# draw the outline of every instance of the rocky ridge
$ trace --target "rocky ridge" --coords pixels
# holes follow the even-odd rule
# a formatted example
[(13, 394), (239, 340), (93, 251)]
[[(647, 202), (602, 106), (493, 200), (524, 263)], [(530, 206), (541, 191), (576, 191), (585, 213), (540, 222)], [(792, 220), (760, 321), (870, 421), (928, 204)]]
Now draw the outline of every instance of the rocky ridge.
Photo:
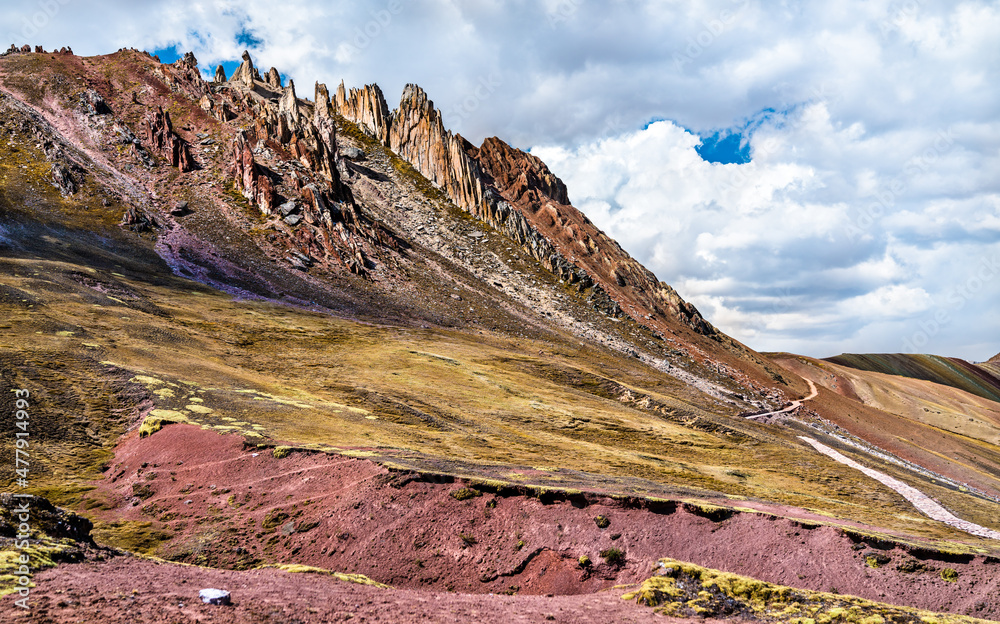
[(570, 204), (565, 185), (536, 157), (511, 147), (496, 137), (487, 139), (479, 149), (445, 128), (441, 114), (420, 87), (407, 84), (398, 107), (390, 114), (382, 92), (376, 84), (346, 92), (341, 84), (335, 102), (338, 113), (356, 123), (411, 164), (426, 177), (441, 188), (456, 205), (476, 216), (519, 244), (561, 280), (582, 291), (591, 289), (590, 299), (597, 308), (615, 318), (625, 315), (656, 331), (665, 329), (657, 317), (672, 316), (703, 335), (716, 335), (716, 331), (692, 305), (682, 300), (676, 292), (639, 264)]
[[(173, 77), (163, 74), (164, 81), (200, 101), (201, 108), (219, 120), (240, 128), (234, 136), (227, 168), (243, 195), (273, 221), (272, 225), (288, 242), (287, 262), (304, 271), (315, 264), (346, 267), (350, 272), (375, 279), (373, 269), (397, 263), (401, 239), (384, 226), (384, 218), (367, 218), (354, 199), (352, 187), (340, 179), (354, 174), (337, 149), (336, 115), (352, 122), (438, 187), (452, 203), (518, 245), (564, 285), (582, 295), (591, 307), (612, 320), (630, 319), (670, 344), (681, 354), (749, 391), (750, 402), (782, 402), (781, 396), (765, 385), (780, 379), (763, 360), (710, 325), (695, 308), (633, 258), (571, 205), (565, 185), (538, 158), (513, 148), (494, 136), (478, 148), (445, 128), (441, 114), (419, 86), (407, 85), (398, 108), (390, 112), (377, 84), (347, 91), (342, 82), (331, 100), (327, 85), (316, 82), (313, 101), (298, 98), (293, 80), (283, 87), (276, 69), (263, 78), (246, 52), (240, 65), (225, 83), (203, 81), (192, 54), (170, 66)], [(658, 357), (636, 353), (632, 347), (602, 337), (602, 341), (670, 373), (727, 402), (730, 393), (699, 375), (689, 376)], [(749, 359), (754, 371), (749, 377), (740, 370)]]

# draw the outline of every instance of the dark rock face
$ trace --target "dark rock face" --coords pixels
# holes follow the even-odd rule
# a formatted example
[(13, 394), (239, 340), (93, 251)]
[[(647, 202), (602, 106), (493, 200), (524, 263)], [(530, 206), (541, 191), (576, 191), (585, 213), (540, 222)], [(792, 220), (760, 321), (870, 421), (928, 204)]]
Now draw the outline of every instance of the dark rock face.
[(150, 231), (160, 227), (157, 221), (152, 217), (136, 207), (131, 207), (125, 213), (120, 223), (120, 225), (138, 233)]
[(69, 196), (74, 194), (77, 190), (77, 184), (69, 170), (59, 163), (53, 163), (51, 170), (54, 184), (63, 196)]
[(56, 539), (68, 538), (79, 542), (92, 543), (91, 532), (93, 525), (90, 520), (54, 506), (46, 498), (30, 495), (22, 498), (9, 493), (1, 493), (0, 498), (0, 537), (16, 537), (20, 521), (16, 518), (24, 507), (30, 509), (32, 531), (36, 531)]

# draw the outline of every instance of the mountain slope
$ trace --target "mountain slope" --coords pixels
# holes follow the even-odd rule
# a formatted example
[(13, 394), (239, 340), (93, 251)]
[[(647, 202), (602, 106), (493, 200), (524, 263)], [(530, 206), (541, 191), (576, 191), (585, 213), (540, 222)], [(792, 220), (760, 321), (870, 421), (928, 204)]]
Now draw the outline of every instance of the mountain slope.
[[(891, 587), (892, 599), (919, 606), (1000, 615), (988, 569), (996, 544), (925, 517), (894, 490), (818, 453), (798, 437), (806, 434), (930, 493), (968, 520), (995, 527), (996, 501), (977, 491), (996, 491), (996, 457), (984, 453), (976, 466), (927, 453), (906, 458), (932, 464), (922, 472), (850, 444), (852, 435), (892, 445), (871, 423), (916, 420), (825, 388), (793, 413), (771, 413), (805, 394), (815, 371), (788, 360), (777, 365), (723, 335), (570, 205), (566, 188), (539, 160), (490, 138), (478, 149), (445, 130), (425, 93), (409, 86), (398, 109), (390, 113), (376, 86), (330, 96), (322, 84), (307, 101), (273, 71), (262, 77), (249, 56), (229, 80), (203, 81), (193, 55), (168, 65), (133, 49), (101, 57), (19, 52), (0, 58), (0, 312), (4, 329), (0, 368), (5, 387), (31, 390), (32, 442), (45, 450), (32, 472), (31, 491), (92, 517), (98, 542), (194, 564), (240, 568), (279, 563), (341, 568), (395, 584), (441, 591), (575, 593), (642, 580), (658, 558), (677, 552), (696, 562), (825, 591), (835, 583), (874, 600)], [(872, 577), (856, 544), (882, 548), (901, 561), (920, 555), (933, 567), (956, 566), (964, 581), (928, 595), (896, 567)], [(943, 430), (941, 448), (991, 448), (990, 430)], [(0, 461), (14, 463), (13, 435), (0, 441)], [(12, 394), (0, 396), (3, 414), (15, 413)], [(969, 408), (976, 419), (992, 409), (985, 400)], [(0, 486), (17, 490), (9, 473)]]
[(1000, 372), (990, 368), (991, 364), (978, 365), (956, 358), (948, 358), (931, 355), (909, 354), (844, 354), (826, 359), (826, 361), (860, 370), (914, 378), (953, 387), (993, 401), (1000, 401)]

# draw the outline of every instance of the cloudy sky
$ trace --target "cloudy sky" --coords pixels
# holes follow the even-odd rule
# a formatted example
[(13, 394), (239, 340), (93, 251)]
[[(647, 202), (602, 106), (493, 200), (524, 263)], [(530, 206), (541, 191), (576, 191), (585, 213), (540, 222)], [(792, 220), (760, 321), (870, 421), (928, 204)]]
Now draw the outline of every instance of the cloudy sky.
[(1000, 351), (1000, 316), (994, 312), (1000, 284), (1000, 3), (917, 0), (813, 2), (750, 0), (391, 0), (361, 1), (253, 0), (149, 1), (3, 0), (0, 16), (10, 42), (72, 47), (77, 54), (107, 53), (124, 46), (162, 52), (164, 60), (191, 49), (206, 72), (223, 62), (230, 71), (245, 47), (264, 69), (274, 65), (309, 97), (314, 80), (356, 86), (377, 81), (392, 106), (408, 81), (421, 84), (444, 113), (447, 125), (476, 143), (493, 134), (538, 155), (567, 183), (572, 202), (723, 330), (759, 350), (787, 350), (821, 357), (843, 352), (930, 352), (982, 361)]

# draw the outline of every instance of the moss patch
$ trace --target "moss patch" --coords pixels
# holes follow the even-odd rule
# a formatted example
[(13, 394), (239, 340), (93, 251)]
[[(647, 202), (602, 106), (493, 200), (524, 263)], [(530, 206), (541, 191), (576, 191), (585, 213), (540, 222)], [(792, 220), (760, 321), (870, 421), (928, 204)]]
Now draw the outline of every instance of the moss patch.
[(161, 544), (173, 538), (172, 532), (154, 527), (153, 522), (121, 521), (96, 524), (92, 532), (95, 542), (145, 555), (151, 555), (155, 553)]
[(696, 617), (735, 618), (773, 622), (787, 622), (799, 624), (825, 624), (838, 623), (879, 624), (886, 622), (905, 624), (921, 624), (934, 621), (941, 624), (986, 622), (982, 620), (959, 615), (934, 613), (917, 609), (879, 603), (851, 596), (791, 588), (670, 559), (661, 559), (653, 569), (657, 575), (648, 579), (636, 590), (626, 594), (622, 597), (655, 608), (658, 613), (674, 617)]
[(459, 501), (462, 501), (481, 496), (481, 492), (475, 489), (464, 487), (450, 492), (450, 496)]
[(352, 583), (372, 586), (384, 589), (391, 589), (391, 586), (377, 582), (362, 574), (353, 574), (337, 572), (321, 568), (298, 564), (261, 565), (258, 569), (265, 568), (276, 568), (291, 573), (302, 573), (321, 574), (331, 576), (339, 580)]

